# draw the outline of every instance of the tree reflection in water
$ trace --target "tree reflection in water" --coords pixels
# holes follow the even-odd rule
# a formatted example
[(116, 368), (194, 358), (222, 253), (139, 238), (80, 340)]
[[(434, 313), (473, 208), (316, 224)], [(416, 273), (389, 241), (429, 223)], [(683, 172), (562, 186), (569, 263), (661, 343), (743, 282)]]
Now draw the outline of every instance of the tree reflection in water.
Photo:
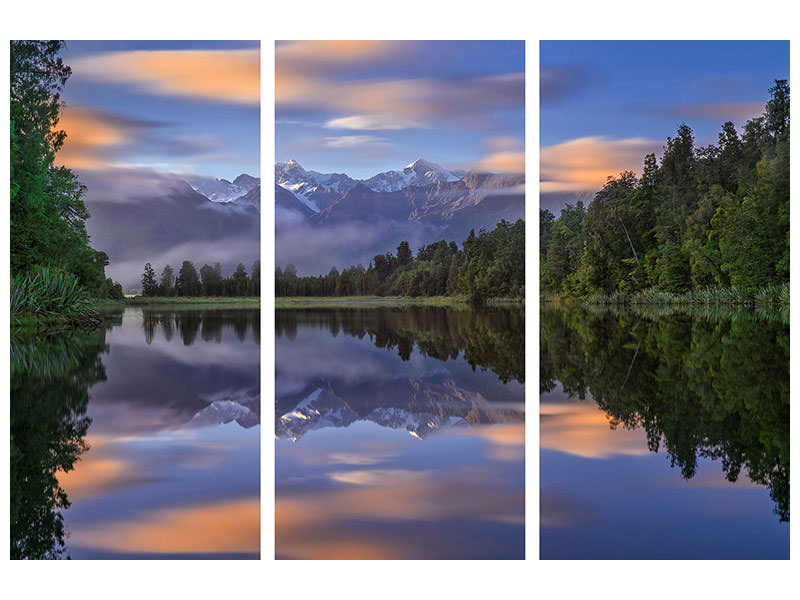
[(622, 311), (545, 305), (540, 310), (540, 391), (551, 392), (559, 381), (568, 395), (585, 400), (590, 395), (609, 418), (610, 427), (641, 428), (646, 432), (648, 447), (653, 453), (663, 448), (685, 479), (695, 476), (699, 457), (719, 459), (727, 479), (734, 483), (744, 471), (753, 482), (768, 487), (779, 520), (789, 521), (789, 329), (786, 317), (734, 310), (718, 314), (704, 312), (627, 310)]
[(298, 326), (328, 329), (334, 337), (340, 332), (360, 339), (367, 335), (376, 347), (395, 350), (404, 362), (409, 359), (415, 346), (422, 355), (444, 361), (457, 359), (462, 351), (464, 360), (473, 368), (490, 369), (504, 384), (512, 379), (524, 384), (525, 366), (524, 345), (524, 309), (519, 307), (510, 308), (490, 307), (479, 310), (468, 307), (441, 307), (413, 306), (400, 308), (340, 309), (305, 309), (277, 310), (275, 330), (277, 338), (285, 337), (291, 341), (296, 338)]
[(10, 555), (12, 559), (47, 559), (63, 557), (65, 533), (61, 511), (69, 507), (70, 503), (64, 490), (59, 484), (57, 473), (70, 471), (88, 447), (84, 439), (91, 421), (86, 415), (89, 386), (106, 378), (101, 356), (105, 349), (105, 329), (89, 333), (63, 333), (51, 336), (11, 336), (11, 403), (10, 412), (11, 434), (11, 482)]

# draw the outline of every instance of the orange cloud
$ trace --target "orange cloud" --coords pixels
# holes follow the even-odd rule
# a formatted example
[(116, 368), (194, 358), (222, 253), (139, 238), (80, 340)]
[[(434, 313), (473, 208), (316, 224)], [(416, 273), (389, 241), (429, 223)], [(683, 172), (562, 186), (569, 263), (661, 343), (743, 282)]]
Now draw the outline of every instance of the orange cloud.
[(56, 157), (56, 163), (72, 168), (85, 169), (97, 168), (104, 165), (103, 152), (125, 141), (126, 136), (123, 128), (93, 111), (80, 107), (68, 105), (63, 110), (57, 129), (63, 130), (68, 134), (64, 145)]
[(525, 152), (499, 152), (487, 155), (475, 164), (474, 168), (480, 170), (524, 173), (525, 169)]
[(233, 502), (159, 511), (147, 515), (145, 519), (131, 522), (104, 523), (96, 528), (82, 528), (72, 533), (71, 543), (77, 546), (122, 552), (187, 553), (258, 552), (260, 547), (260, 505), (257, 497)]
[(130, 84), (155, 94), (190, 97), (223, 102), (260, 105), (260, 51), (256, 49), (241, 50), (142, 50), (96, 54), (77, 59), (72, 62), (72, 71), (78, 76), (110, 82)]
[(398, 51), (399, 42), (367, 40), (325, 40), (323, 41), (297, 41), (278, 43), (275, 48), (276, 66), (286, 66), (303, 67), (307, 69), (319, 68), (323, 65), (335, 63), (354, 63), (371, 61)]
[(614, 454), (637, 455), (645, 455), (649, 453), (645, 433), (641, 430), (628, 430), (621, 427), (612, 430), (606, 414), (592, 402), (577, 403), (573, 404), (547, 403), (540, 404), (540, 447), (589, 458), (604, 458)]
[[(329, 110), (342, 114), (327, 122), (328, 126), (363, 129), (396, 129), (414, 127), (424, 127), (441, 119), (455, 119), (473, 127), (476, 113), (480, 113), (487, 119), (495, 108), (512, 105), (522, 106), (524, 102), (524, 72), (471, 79), (457, 82), (427, 78), (402, 79), (338, 80), (331, 65), (338, 65), (344, 60), (340, 53), (328, 58), (309, 53), (303, 55), (303, 60), (289, 60), (282, 54), (280, 45), (276, 52), (275, 97), (277, 110), (286, 109)], [(367, 51), (344, 53), (344, 58), (365, 60), (372, 57)], [(380, 51), (393, 50), (394, 46), (379, 45)]]
[(604, 136), (592, 136), (567, 141), (559, 144), (542, 147), (540, 151), (540, 189), (541, 193), (558, 192), (590, 192), (599, 191), (605, 183), (608, 176), (616, 175), (625, 170), (641, 172), (644, 154), (652, 152), (656, 154), (661, 148), (661, 143), (641, 138), (630, 138), (612, 141)]

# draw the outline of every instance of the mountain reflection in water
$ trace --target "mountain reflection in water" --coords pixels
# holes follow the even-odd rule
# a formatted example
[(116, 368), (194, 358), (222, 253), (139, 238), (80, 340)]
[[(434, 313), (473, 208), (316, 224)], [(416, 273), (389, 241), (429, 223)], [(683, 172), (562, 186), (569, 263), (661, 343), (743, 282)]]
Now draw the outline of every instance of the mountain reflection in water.
[(399, 309), (277, 310), (276, 317), (276, 553), (278, 558), (524, 558), (524, 311), (518, 308), (484, 310), (414, 307)]
[(108, 318), (106, 328), (92, 333), (70, 333), (41, 338), (12, 338), (12, 521), (12, 554), (19, 558), (253, 558), (259, 557), (259, 434), (260, 410), (258, 310), (170, 310), (130, 308)]

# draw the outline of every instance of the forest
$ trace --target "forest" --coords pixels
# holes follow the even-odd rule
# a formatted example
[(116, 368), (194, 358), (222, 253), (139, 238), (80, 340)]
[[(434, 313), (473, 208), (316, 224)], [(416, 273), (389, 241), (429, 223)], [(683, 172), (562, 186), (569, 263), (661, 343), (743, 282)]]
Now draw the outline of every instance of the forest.
[(525, 223), (520, 219), (513, 224), (502, 220), (490, 231), (471, 232), (460, 248), (456, 243), (442, 240), (421, 246), (414, 255), (407, 241), (400, 242), (394, 255), (390, 252), (376, 255), (365, 269), (362, 264), (345, 268), (341, 272), (333, 266), (327, 275), (313, 276), (299, 276), (296, 267), (290, 263), (283, 269), (277, 267), (275, 277), (275, 296), (405, 296), (409, 297), (432, 296), (467, 296), (471, 301), (480, 303), (489, 298), (525, 298)]
[(540, 208), (540, 285), (542, 296), (581, 296), (585, 298), (644, 298), (671, 295), (712, 300), (718, 296), (735, 302), (738, 297), (753, 299), (747, 290), (779, 290), (770, 296), (788, 304), (789, 256), (789, 87), (786, 80), (776, 80), (763, 114), (748, 121), (739, 133), (732, 122), (723, 123), (716, 145), (696, 147), (692, 130), (683, 123), (674, 137), (668, 137), (660, 163), (652, 153), (645, 156), (641, 178), (629, 170), (611, 177), (586, 207), (580, 200), (565, 207), (558, 216)]
[(91, 248), (84, 221), (90, 216), (83, 201), (85, 188), (70, 169), (56, 165), (55, 159), (66, 138), (66, 132), (58, 128), (62, 105), (60, 94), (72, 70), (57, 56), (63, 45), (61, 41), (12, 41), (10, 45), (10, 259), (12, 324), (27, 316), (86, 315), (92, 310), (91, 298), (122, 298), (122, 287), (104, 276), (108, 258), (104, 253)]
[(158, 281), (151, 263), (146, 263), (142, 277), (142, 296), (149, 297), (197, 297), (201, 296), (212, 297), (260, 297), (260, 259), (253, 262), (249, 276), (243, 263), (239, 263), (234, 272), (228, 277), (223, 276), (221, 266), (218, 262), (212, 266), (205, 264), (198, 271), (192, 261), (183, 261), (177, 275), (169, 264), (165, 266)]

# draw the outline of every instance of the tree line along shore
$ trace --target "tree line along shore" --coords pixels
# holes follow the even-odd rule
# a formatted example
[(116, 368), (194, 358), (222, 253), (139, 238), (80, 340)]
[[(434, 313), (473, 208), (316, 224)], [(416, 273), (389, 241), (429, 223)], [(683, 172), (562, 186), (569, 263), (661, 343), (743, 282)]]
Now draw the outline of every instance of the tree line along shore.
[(462, 297), (474, 303), (484, 303), (493, 299), (522, 299), (525, 294), (525, 222), (519, 218), (514, 224), (501, 219), (491, 231), (470, 232), (460, 248), (455, 242), (442, 240), (421, 246), (414, 255), (407, 241), (400, 242), (395, 253), (389, 252), (374, 256), (366, 268), (361, 264), (339, 270), (334, 266), (326, 275), (312, 276), (300, 276), (292, 263), (275, 270), (275, 292), (277, 299), (291, 297), (337, 298), (354, 297), (403, 297), (407, 298)]

